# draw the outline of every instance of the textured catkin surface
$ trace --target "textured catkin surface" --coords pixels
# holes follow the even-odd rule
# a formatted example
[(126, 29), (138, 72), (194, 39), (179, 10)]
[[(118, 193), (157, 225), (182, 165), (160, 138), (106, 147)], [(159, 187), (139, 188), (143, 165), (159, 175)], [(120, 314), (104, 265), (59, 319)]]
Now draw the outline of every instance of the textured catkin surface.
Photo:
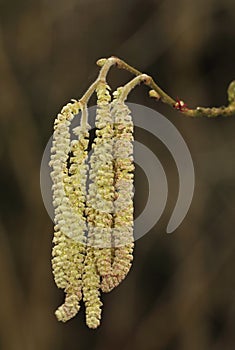
[[(92, 152), (89, 162), (89, 173), (88, 169), (88, 158), (87, 149), (89, 140), (87, 107), (80, 102), (76, 102), (76, 107), (72, 104), (68, 104), (58, 116), (55, 122), (55, 127), (50, 165), (52, 169), (51, 175), (53, 182), (53, 202), (55, 209), (55, 229), (52, 254), (52, 266), (55, 281), (58, 287), (63, 289), (65, 293), (65, 301), (55, 312), (58, 320), (65, 322), (75, 316), (80, 308), (79, 302), (82, 298), (85, 305), (86, 323), (89, 328), (96, 328), (100, 325), (101, 317), (101, 291), (108, 292), (118, 285), (126, 276), (130, 268), (133, 257), (133, 169), (133, 124), (130, 112), (126, 105), (117, 98), (111, 103), (110, 87), (102, 81), (96, 86), (97, 103), (96, 124), (96, 135), (92, 145)], [(72, 130), (79, 139), (70, 141), (70, 123), (80, 106), (82, 110), (81, 125)], [(88, 190), (86, 186), (88, 177), (89, 183)]]
[[(96, 328), (100, 324), (101, 312), (100, 307), (102, 304), (99, 296), (100, 282), (104, 275), (110, 274), (111, 268), (111, 242), (112, 226), (113, 194), (114, 191), (113, 182), (114, 175), (113, 170), (113, 158), (112, 154), (113, 142), (113, 125), (110, 110), (110, 98), (109, 88), (106, 84), (102, 83), (97, 86), (96, 92), (97, 96), (96, 135), (92, 148), (92, 154), (90, 160), (90, 165), (89, 178), (91, 182), (89, 185), (87, 200), (88, 242), (88, 248), (84, 277), (84, 294), (86, 309), (86, 315), (87, 325), (92, 328)], [(94, 285), (90, 286), (90, 280), (94, 280)], [(88, 277), (90, 273), (93, 278)]]
[(94, 248), (95, 262), (99, 273), (101, 277), (105, 274), (110, 273), (111, 263), (111, 249), (112, 221), (114, 190), (113, 151), (113, 123), (110, 108), (110, 102), (111, 98), (109, 88), (106, 84), (100, 83), (96, 90), (97, 96), (96, 135), (92, 148), (93, 152), (90, 159), (90, 170), (89, 177), (91, 181), (88, 193), (88, 214), (89, 230), (94, 236)]
[(119, 284), (126, 276), (131, 266), (131, 263), (133, 259), (133, 249), (134, 245), (133, 240), (133, 214), (134, 210), (133, 205), (133, 172), (134, 168), (133, 159), (133, 124), (129, 108), (117, 98), (112, 103), (112, 112), (114, 124), (114, 144), (113, 149), (114, 165), (115, 181), (114, 179), (115, 194), (113, 224), (113, 240), (114, 248), (113, 252), (112, 271), (111, 275), (107, 276), (102, 285), (102, 290), (107, 292), (111, 290)]
[(101, 309), (102, 303), (100, 299), (100, 278), (95, 261), (95, 248), (91, 246), (88, 246), (86, 252), (85, 264), (84, 268), (83, 277), (83, 300), (85, 304), (86, 308), (86, 323), (89, 328), (96, 328), (100, 325), (101, 315)]
[[(85, 238), (84, 233), (86, 225), (86, 221), (84, 216), (85, 202), (86, 166), (85, 161), (87, 154), (86, 150), (88, 143), (86, 132), (80, 132), (80, 136), (79, 140), (70, 143), (70, 122), (78, 111), (78, 107), (76, 103), (65, 106), (55, 121), (55, 127), (50, 165), (52, 168), (53, 192), (53, 202), (55, 209), (55, 231), (53, 240), (54, 246), (52, 252), (52, 265), (55, 281), (58, 287), (64, 289), (65, 293), (65, 300), (64, 304), (60, 306), (56, 312), (57, 319), (64, 322), (76, 315), (80, 307), (79, 302), (82, 297), (82, 277), (85, 249)], [(72, 152), (72, 156), (70, 168), (67, 167), (70, 152)]]

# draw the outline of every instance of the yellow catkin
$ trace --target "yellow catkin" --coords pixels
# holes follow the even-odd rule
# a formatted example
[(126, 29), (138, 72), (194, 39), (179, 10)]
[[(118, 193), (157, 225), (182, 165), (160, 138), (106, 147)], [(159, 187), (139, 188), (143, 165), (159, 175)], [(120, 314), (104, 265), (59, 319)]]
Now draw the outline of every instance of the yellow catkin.
[[(89, 328), (97, 328), (100, 324), (102, 303), (100, 299), (100, 290), (108, 292), (118, 285), (125, 277), (130, 269), (133, 256), (133, 178), (133, 125), (129, 109), (119, 97), (120, 89), (118, 91), (112, 104), (108, 85), (100, 81), (96, 90), (97, 96), (96, 135), (90, 160), (89, 185), (88, 194), (86, 194), (87, 164), (88, 132), (87, 115), (87, 107), (75, 102), (63, 107), (55, 122), (52, 152), (50, 164), (52, 168), (51, 176), (53, 181), (53, 204), (55, 208), (55, 229), (53, 241), (52, 260), (52, 265), (55, 281), (58, 287), (64, 289), (65, 295), (65, 301), (55, 312), (56, 316), (59, 321), (65, 322), (75, 316), (79, 310), (79, 303), (82, 297), (86, 308), (86, 322)], [(80, 106), (83, 111), (83, 117), (80, 126), (74, 129), (74, 133), (79, 138), (71, 142), (69, 128), (74, 115), (78, 113)], [(87, 239), (85, 236), (86, 227), (88, 231)]]
[[(87, 155), (86, 149), (88, 144), (88, 135), (87, 131), (78, 133), (79, 139), (70, 143), (70, 133), (69, 129), (71, 121), (78, 112), (79, 103), (70, 104), (62, 108), (62, 110), (55, 121), (55, 127), (50, 165), (53, 169), (51, 175), (53, 182), (53, 202), (55, 209), (55, 231), (53, 240), (54, 246), (52, 252), (52, 265), (55, 281), (58, 287), (64, 289), (66, 295), (64, 304), (55, 312), (57, 319), (64, 322), (75, 316), (79, 309), (79, 302), (82, 297), (82, 276), (85, 250), (84, 239), (84, 233), (86, 226), (86, 220), (84, 216), (85, 202), (86, 170), (87, 165), (85, 163)], [(68, 170), (68, 158), (72, 151), (72, 156), (70, 160), (71, 165)]]
[(115, 179), (114, 183), (115, 189), (114, 214), (113, 221), (113, 233), (114, 255), (112, 265), (112, 273), (106, 277), (101, 286), (103, 291), (108, 292), (118, 285), (126, 276), (130, 269), (133, 258), (133, 249), (134, 245), (133, 232), (133, 172), (134, 168), (133, 159), (133, 124), (130, 111), (123, 101), (122, 102), (117, 97), (112, 104), (112, 112), (114, 120), (114, 144), (113, 149), (114, 163)]
[(94, 237), (93, 243), (94, 247), (94, 257), (97, 270), (102, 279), (106, 275), (111, 273), (112, 254), (111, 253), (111, 241), (113, 214), (114, 187), (113, 154), (113, 122), (110, 110), (110, 100), (109, 87), (104, 83), (100, 83), (97, 87), (97, 96), (96, 133), (96, 137), (93, 144), (93, 154), (91, 155), (90, 164), (91, 168), (89, 174), (91, 182), (89, 187), (88, 202), (87, 200), (88, 207), (87, 211), (88, 217), (88, 226), (90, 235)]
[(60, 231), (56, 231), (56, 229), (55, 229), (53, 241), (54, 245), (52, 251), (52, 266), (54, 278), (55, 282), (59, 289), (60, 288), (65, 289), (68, 283), (68, 276), (69, 266), (68, 257), (67, 259), (69, 249), (68, 244), (68, 240), (66, 236)]
[(100, 277), (98, 273), (95, 261), (94, 252), (95, 247), (91, 246), (87, 246), (83, 276), (82, 282), (83, 286), (83, 300), (85, 304), (86, 310), (86, 323), (88, 327), (93, 329), (97, 328), (100, 324), (101, 316), (101, 309), (102, 303), (100, 299)]
[[(67, 260), (65, 265), (66, 267), (64, 271), (66, 276), (67, 281), (65, 289), (65, 302), (56, 310), (55, 314), (59, 321), (65, 322), (70, 319), (76, 315), (80, 308), (79, 303), (82, 297), (82, 277), (83, 267), (85, 248), (81, 243), (75, 242), (71, 238), (66, 237), (67, 249), (67, 255), (66, 253)], [(65, 257), (62, 258), (65, 259)]]

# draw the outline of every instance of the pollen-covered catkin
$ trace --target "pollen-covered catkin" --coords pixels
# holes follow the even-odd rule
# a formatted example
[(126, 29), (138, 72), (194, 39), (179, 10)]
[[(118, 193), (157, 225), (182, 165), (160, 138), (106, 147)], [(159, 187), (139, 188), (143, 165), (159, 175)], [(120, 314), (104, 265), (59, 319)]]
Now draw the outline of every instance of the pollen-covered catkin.
[[(86, 323), (89, 328), (95, 329), (100, 325), (102, 308), (100, 291), (106, 292), (110, 291), (120, 283), (126, 276), (130, 268), (133, 257), (133, 172), (134, 168), (133, 159), (133, 124), (130, 111), (124, 101), (122, 93), (125, 87), (118, 89), (114, 96), (113, 102), (111, 102), (110, 87), (101, 79), (96, 86), (97, 101), (96, 124), (96, 133), (88, 166), (88, 152), (89, 136), (88, 109), (83, 97), (79, 102), (70, 103), (64, 107), (55, 121), (50, 165), (52, 169), (51, 176), (53, 183), (53, 203), (55, 210), (55, 221), (52, 256), (52, 266), (55, 281), (58, 287), (63, 289), (65, 293), (65, 301), (55, 312), (56, 316), (59, 321), (65, 322), (76, 315), (80, 307), (79, 302), (83, 299), (86, 311)], [(70, 141), (70, 125), (73, 118), (81, 108), (82, 114), (80, 125), (73, 130), (74, 134), (78, 136), (77, 140)]]
[(93, 152), (90, 159), (90, 169), (89, 178), (91, 182), (89, 188), (87, 205), (88, 223), (89, 234), (94, 237), (93, 243), (94, 247), (94, 256), (96, 267), (101, 278), (111, 273), (111, 236), (112, 230), (114, 190), (113, 149), (113, 123), (110, 108), (110, 103), (111, 97), (109, 91), (109, 87), (104, 83), (100, 83), (96, 90), (97, 96), (96, 135), (93, 145)]
[[(133, 159), (133, 124), (130, 111), (126, 104), (117, 97), (114, 100), (112, 104), (112, 112), (114, 123), (114, 143), (113, 147), (114, 165), (115, 178), (114, 179), (115, 194), (113, 224), (113, 235), (114, 255), (112, 265), (112, 271), (111, 275), (107, 275), (101, 286), (102, 290), (106, 292), (111, 290), (119, 284), (126, 276), (129, 271), (133, 257), (133, 249), (134, 245), (133, 230), (133, 172), (134, 168)], [(119, 90), (116, 95), (121, 92)]]
[(79, 242), (75, 242), (70, 238), (66, 237), (67, 242), (67, 254), (62, 258), (66, 259), (65, 256), (67, 257), (66, 266), (65, 272), (66, 272), (67, 281), (65, 289), (65, 302), (56, 310), (55, 314), (59, 321), (65, 322), (76, 315), (80, 308), (79, 303), (82, 297), (82, 277), (84, 257), (85, 249), (84, 245)]
[[(92, 245), (87, 247), (85, 260), (85, 264), (84, 268), (82, 281), (83, 285), (83, 300), (85, 304), (86, 310), (86, 323), (88, 327), (94, 329), (98, 327), (100, 323), (101, 317), (101, 309), (102, 303), (100, 299), (100, 279), (95, 262), (94, 251), (95, 248)], [(91, 245), (91, 240), (90, 243)]]
[[(70, 104), (62, 108), (62, 110), (55, 121), (53, 140), (53, 145), (51, 151), (51, 158), (50, 165), (52, 168), (51, 176), (53, 183), (52, 189), (53, 191), (53, 203), (55, 210), (55, 222), (59, 230), (69, 237), (83, 242), (84, 231), (86, 228), (86, 221), (84, 215), (85, 203), (85, 198), (83, 192), (85, 191), (86, 173), (86, 167), (85, 163), (87, 142), (86, 138), (87, 134), (81, 133), (81, 140), (78, 140), (77, 146), (77, 150), (73, 149), (75, 162), (75, 166), (71, 165), (70, 175), (68, 172), (68, 167), (67, 163), (69, 158), (69, 154), (71, 150), (70, 139), (70, 132), (69, 128), (74, 115), (78, 113), (79, 104)], [(74, 193), (76, 193), (75, 204), (73, 200)], [(74, 141), (71, 147), (75, 147)]]
[[(87, 155), (86, 149), (88, 144), (87, 136), (87, 132), (81, 132), (77, 141), (70, 142), (70, 136), (69, 127), (74, 115), (78, 113), (79, 103), (70, 104), (69, 104), (62, 109), (55, 122), (55, 129), (53, 137), (53, 144), (50, 165), (52, 168), (51, 176), (53, 181), (53, 202), (55, 209), (55, 231), (53, 240), (54, 246), (52, 252), (52, 265), (55, 281), (58, 287), (64, 289), (66, 294), (64, 303), (55, 313), (58, 319), (64, 322), (75, 316), (79, 309), (79, 302), (82, 296), (81, 292), (82, 286), (82, 276), (85, 248), (85, 238), (84, 233), (86, 226), (86, 221), (84, 216), (85, 202), (86, 165), (85, 162)], [(68, 167), (69, 154), (73, 154), (70, 160), (71, 165)]]

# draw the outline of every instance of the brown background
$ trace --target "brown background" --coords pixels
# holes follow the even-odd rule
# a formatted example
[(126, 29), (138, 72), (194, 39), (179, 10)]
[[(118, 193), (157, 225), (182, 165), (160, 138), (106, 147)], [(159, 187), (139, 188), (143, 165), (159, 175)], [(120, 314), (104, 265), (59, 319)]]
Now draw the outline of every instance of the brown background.
[[(52, 223), (43, 206), (39, 184), (40, 162), (44, 148), (52, 132), (54, 116), (70, 98), (79, 98), (99, 72), (94, 62), (99, 58), (114, 55), (119, 56), (137, 68), (152, 75), (161, 86), (174, 97), (179, 96), (191, 106), (204, 105), (220, 105), (226, 103), (226, 87), (235, 76), (235, 4), (233, 0), (167, 0), (163, 1), (145, 0), (112, 1), (108, 0), (21, 0), (1, 0), (0, 5), (0, 137), (1, 179), (0, 254), (0, 350), (81, 350), (85, 349), (104, 350), (108, 349), (163, 350), (232, 350), (235, 346), (235, 301), (234, 297), (235, 241), (234, 231), (235, 189), (235, 140), (234, 136), (235, 118), (209, 120), (205, 119), (195, 120), (189, 119), (148, 98), (146, 88), (141, 87), (131, 94), (130, 101), (140, 103), (159, 111), (172, 121), (184, 137), (192, 154), (196, 175), (195, 195), (188, 215), (173, 235), (166, 235), (165, 229), (177, 197), (178, 181), (176, 168), (172, 158), (161, 142), (136, 129), (136, 138), (154, 151), (162, 162), (168, 178), (169, 192), (167, 207), (161, 219), (150, 233), (136, 243), (134, 265), (126, 280), (113, 292), (102, 297), (104, 303), (102, 325), (96, 332), (85, 327), (83, 307), (77, 317), (66, 324), (57, 323), (53, 312), (62, 301), (63, 293), (54, 285), (50, 263)], [(146, 180), (137, 166), (136, 179), (136, 213), (142, 211), (146, 199)], [(109, 81), (113, 88), (126, 82), (130, 75), (113, 69), (109, 76)]]

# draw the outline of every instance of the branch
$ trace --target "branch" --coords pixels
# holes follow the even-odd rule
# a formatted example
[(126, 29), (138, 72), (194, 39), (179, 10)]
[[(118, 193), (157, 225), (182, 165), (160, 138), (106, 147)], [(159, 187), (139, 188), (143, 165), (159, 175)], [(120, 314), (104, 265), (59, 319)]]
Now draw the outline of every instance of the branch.
[[(174, 99), (161, 89), (155, 82), (151, 76), (145, 75), (146, 78), (141, 80), (151, 89), (149, 92), (150, 97), (160, 100), (173, 108), (179, 111), (183, 114), (190, 117), (215, 117), (222, 116), (226, 117), (235, 115), (235, 81), (231, 82), (227, 90), (228, 98), (228, 105), (219, 107), (198, 107), (194, 109), (189, 108), (183, 101)], [(143, 75), (143, 73), (139, 71), (122, 60), (116, 57), (111, 57), (107, 59), (103, 58), (98, 60), (97, 63), (98, 66), (102, 67), (101, 72), (104, 68), (105, 77), (112, 65), (116, 65), (119, 69), (123, 69), (128, 71), (132, 74), (136, 76)], [(93, 92), (97, 85), (98, 81), (100, 81), (101, 71), (99, 76), (95, 82), (91, 87), (89, 93)]]

